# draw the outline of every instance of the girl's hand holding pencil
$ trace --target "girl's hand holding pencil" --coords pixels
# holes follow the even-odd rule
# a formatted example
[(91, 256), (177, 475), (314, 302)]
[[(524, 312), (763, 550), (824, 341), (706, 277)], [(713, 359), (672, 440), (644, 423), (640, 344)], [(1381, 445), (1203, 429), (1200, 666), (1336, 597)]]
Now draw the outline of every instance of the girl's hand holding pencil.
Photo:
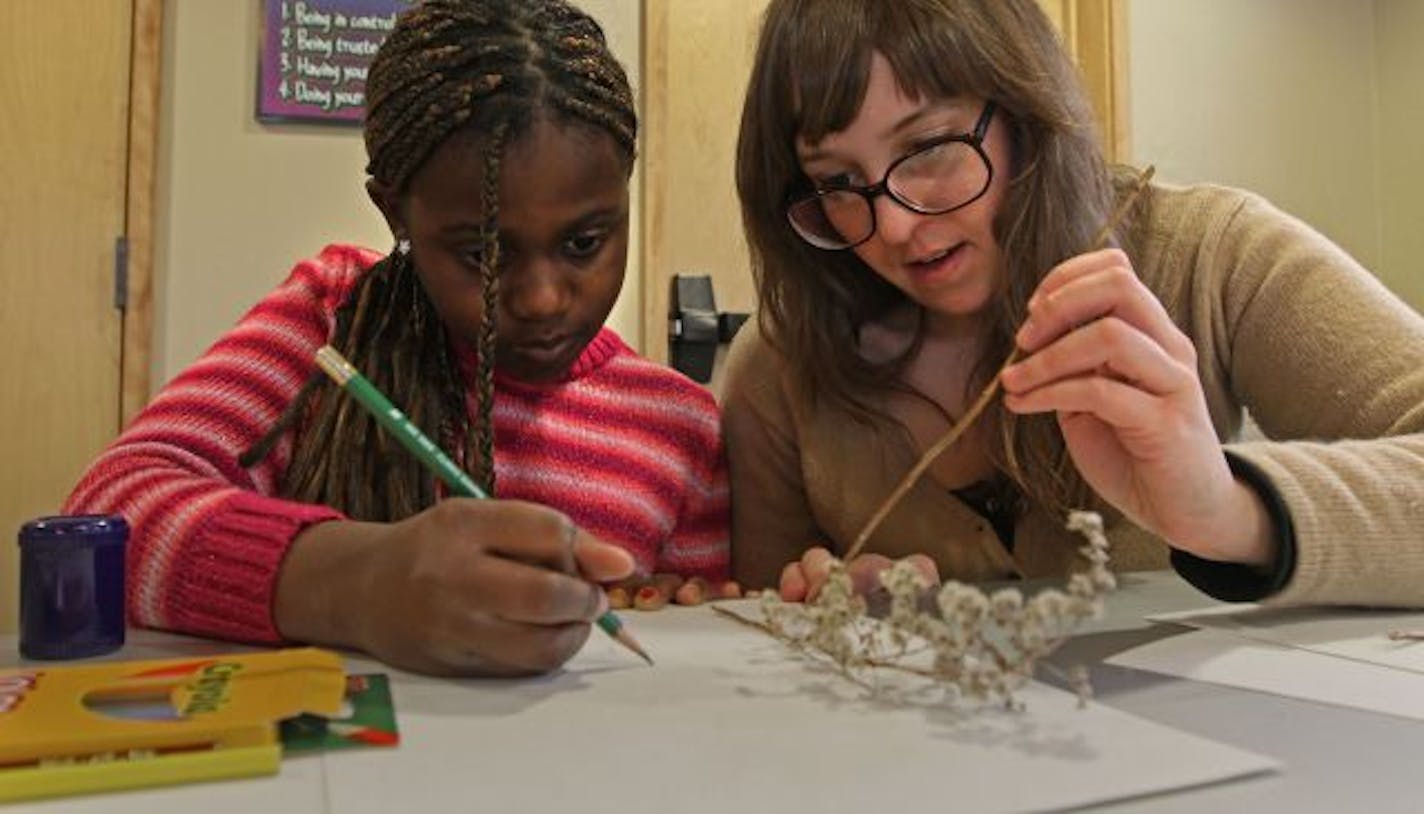
[(494, 501), (335, 349), (325, 345), (316, 352), (317, 365), (376, 419), (377, 423), (457, 495), (403, 521), (387, 524), (332, 521), (316, 525), (298, 535), (287, 555), (275, 590), (274, 617), (283, 636), (323, 644), (356, 646), (395, 666), (432, 674), (522, 675), (550, 670), (570, 658), (584, 642), (592, 622), (651, 664), (652, 660), (610, 610), (607, 597), (597, 584), (628, 577), (635, 566), (630, 554), (582, 532), (568, 517), (552, 509), (518, 501)]
[(627, 577), (635, 567), (630, 554), (573, 527), (560, 512), (530, 503), (450, 498), (404, 521), (388, 524), (336, 521), (315, 525), (299, 535), (289, 552), (277, 587), (276, 618), (281, 633), (290, 639), (356, 647), (398, 668), (438, 675), (526, 675), (554, 669), (576, 653), (590, 633), (590, 625), (609, 609), (600, 583)]

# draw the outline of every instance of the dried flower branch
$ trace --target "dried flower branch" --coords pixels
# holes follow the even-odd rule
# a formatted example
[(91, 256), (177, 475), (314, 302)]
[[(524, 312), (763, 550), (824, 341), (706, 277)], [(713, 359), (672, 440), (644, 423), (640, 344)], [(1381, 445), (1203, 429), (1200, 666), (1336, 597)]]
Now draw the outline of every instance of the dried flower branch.
[[(815, 602), (803, 604), (782, 602), (773, 590), (761, 595), (762, 623), (723, 613), (765, 631), (808, 657), (828, 663), (846, 678), (874, 693), (879, 689), (875, 671), (892, 670), (930, 679), (974, 703), (998, 699), (1011, 709), (1021, 707), (1013, 694), (1033, 676), (1038, 665), (1086, 620), (1101, 615), (1103, 596), (1117, 585), (1108, 567), (1108, 545), (1099, 514), (1080, 511), (1069, 514), (1068, 528), (1083, 535), (1086, 543), (1079, 549), (1087, 564), (1085, 571), (1071, 575), (1064, 590), (1046, 589), (1026, 599), (1017, 588), (1004, 588), (987, 595), (977, 587), (950, 580), (934, 591), (912, 565), (902, 560), (879, 576), (889, 603), (881, 619), (871, 614), (866, 598), (855, 593), (843, 561), (835, 560), (828, 580)], [(1092, 695), (1085, 670), (1077, 668), (1063, 675), (1083, 704)]]
[[(962, 417), (931, 445), (876, 510), (848, 549), (844, 559), (848, 562), (861, 553), (869, 538), (898, 503), (943, 452), (953, 445), (974, 422), (997, 394), (1002, 371), (1020, 360), (1019, 348), (1015, 348), (1003, 364)], [(1096, 235), (1091, 245), (1094, 251), (1104, 247), (1139, 196), (1146, 188), (1155, 173), (1155, 166), (1148, 165), (1140, 174), (1132, 190), (1123, 198)]]

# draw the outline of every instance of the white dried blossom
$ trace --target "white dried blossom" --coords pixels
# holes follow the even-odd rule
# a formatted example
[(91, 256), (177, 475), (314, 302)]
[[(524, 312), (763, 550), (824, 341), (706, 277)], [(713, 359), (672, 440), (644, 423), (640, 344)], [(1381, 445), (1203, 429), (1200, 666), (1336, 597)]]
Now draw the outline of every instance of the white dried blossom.
[(990, 607), (993, 620), (998, 624), (1005, 624), (1021, 612), (1023, 607), (1023, 595), (1018, 589), (1006, 588), (996, 591), (990, 598)]
[[(1084, 621), (1101, 615), (1103, 595), (1117, 585), (1108, 567), (1108, 544), (1100, 517), (1095, 512), (1071, 512), (1066, 526), (1085, 538), (1079, 550), (1088, 568), (1069, 577), (1064, 590), (1046, 589), (1027, 599), (1017, 588), (1002, 588), (988, 595), (978, 587), (951, 580), (926, 597), (927, 586), (919, 570), (902, 560), (878, 576), (889, 607), (879, 618), (870, 619), (865, 598), (855, 594), (851, 578), (843, 563), (834, 561), (828, 578), (815, 600), (804, 604), (783, 603), (769, 590), (760, 599), (766, 631), (810, 656), (830, 661), (844, 676), (873, 691), (878, 687), (875, 671), (898, 670), (928, 677), (970, 702), (998, 701), (1010, 708), (1022, 707), (1013, 695), (1033, 676), (1042, 659), (1051, 653)], [(1083, 701), (1091, 695), (1086, 670), (1075, 667), (1062, 674)]]

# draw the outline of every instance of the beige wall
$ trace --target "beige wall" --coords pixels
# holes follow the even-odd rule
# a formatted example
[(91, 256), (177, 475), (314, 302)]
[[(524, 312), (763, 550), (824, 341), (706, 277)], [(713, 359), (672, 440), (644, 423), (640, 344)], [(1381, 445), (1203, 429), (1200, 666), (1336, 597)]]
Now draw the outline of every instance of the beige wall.
[[(391, 243), (388, 231), (364, 194), (364, 152), (358, 128), (259, 125), (253, 117), (258, 33), (258, 3), (227, 0), (166, 0), (165, 9), (164, 73), (160, 146), (154, 375), (156, 388), (187, 365), (286, 274), (295, 261), (336, 240), (386, 248)], [(582, 5), (604, 23), (614, 49), (638, 85), (640, 21), (639, 4), (633, 0), (584, 0)], [(637, 255), (630, 257), (626, 287), (609, 323), (632, 343), (640, 336)], [(633, 244), (638, 246), (636, 197)]]
[(1417, 308), (1424, 309), (1424, 231), (1424, 122), (1424, 15), (1424, 3), (1419, 0), (1375, 0), (1375, 13), (1378, 77), (1379, 129), (1378, 180), (1381, 213), (1380, 274)]
[(1129, 9), (1132, 155), (1135, 163), (1155, 163), (1161, 176), (1175, 181), (1214, 181), (1253, 189), (1309, 222), (1346, 248), (1417, 308), (1424, 308), (1424, 284), (1414, 268), (1424, 250), (1424, 207), (1416, 193), (1424, 179), (1424, 157), (1417, 134), (1424, 125), (1424, 58), (1416, 48), (1424, 38), (1424, 4), (1414, 0), (1191, 0), (1132, 0)]
[(1369, 265), (1379, 258), (1373, 136), (1373, 21), (1369, 5), (1358, 0), (1133, 0), (1130, 6), (1130, 60), (1133, 155), (1136, 163), (1155, 163), (1161, 176), (1175, 181), (1214, 181), (1253, 189), (1315, 225)]

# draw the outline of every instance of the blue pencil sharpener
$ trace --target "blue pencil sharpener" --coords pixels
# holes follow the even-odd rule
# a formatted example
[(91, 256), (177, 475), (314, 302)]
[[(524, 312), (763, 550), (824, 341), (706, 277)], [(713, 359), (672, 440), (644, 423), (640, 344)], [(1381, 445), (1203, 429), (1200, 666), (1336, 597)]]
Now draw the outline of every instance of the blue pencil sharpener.
[(48, 516), (25, 523), (19, 533), (20, 567), (19, 650), (26, 659), (76, 659), (100, 655), (121, 648), (125, 639), (125, 551), (129, 530), (126, 521), (118, 515)]

